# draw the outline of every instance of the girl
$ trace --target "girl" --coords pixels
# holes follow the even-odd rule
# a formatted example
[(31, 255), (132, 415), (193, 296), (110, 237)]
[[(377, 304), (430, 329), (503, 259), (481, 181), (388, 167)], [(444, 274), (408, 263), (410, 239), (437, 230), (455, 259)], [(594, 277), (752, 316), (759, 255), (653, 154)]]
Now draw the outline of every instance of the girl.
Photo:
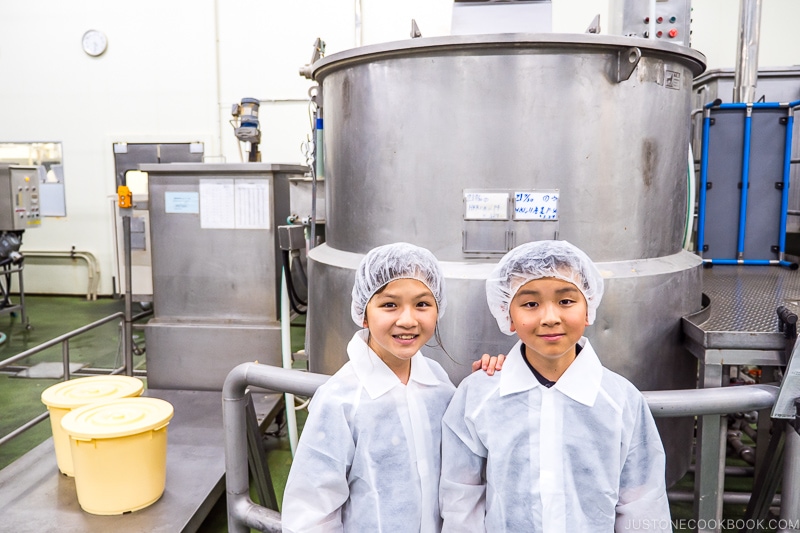
[(366, 255), (358, 268), (352, 294), (351, 317), (363, 330), (356, 333), (347, 348), (349, 361), (314, 395), (285, 489), (282, 511), (282, 531), (304, 533), (328, 531), (379, 532), (439, 532), (441, 527), (438, 499), (440, 468), (441, 420), (455, 389), (442, 367), (418, 352), (430, 339), (438, 336), (437, 323), (446, 306), (443, 275), (436, 259), (429, 251), (407, 243), (398, 243), (375, 248)]

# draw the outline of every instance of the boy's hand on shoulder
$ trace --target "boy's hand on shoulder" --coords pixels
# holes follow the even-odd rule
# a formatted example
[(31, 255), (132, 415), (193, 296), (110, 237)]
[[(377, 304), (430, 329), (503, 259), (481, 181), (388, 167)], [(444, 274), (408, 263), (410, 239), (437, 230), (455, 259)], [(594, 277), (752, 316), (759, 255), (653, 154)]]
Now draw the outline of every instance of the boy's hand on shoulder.
[(479, 360), (472, 362), (472, 372), (482, 370), (491, 376), (497, 371), (502, 370), (502, 366), (506, 356), (503, 353), (496, 356), (491, 356), (488, 354), (484, 354)]

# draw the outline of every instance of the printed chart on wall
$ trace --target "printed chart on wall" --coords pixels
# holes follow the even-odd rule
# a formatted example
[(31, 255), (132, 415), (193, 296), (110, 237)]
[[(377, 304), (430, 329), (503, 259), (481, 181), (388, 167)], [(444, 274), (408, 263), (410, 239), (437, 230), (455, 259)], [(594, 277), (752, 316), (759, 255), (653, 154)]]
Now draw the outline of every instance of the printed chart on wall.
[(270, 225), (269, 200), (269, 182), (265, 180), (227, 179), (201, 179), (199, 184), (200, 200), (200, 215), (201, 229), (269, 229)]

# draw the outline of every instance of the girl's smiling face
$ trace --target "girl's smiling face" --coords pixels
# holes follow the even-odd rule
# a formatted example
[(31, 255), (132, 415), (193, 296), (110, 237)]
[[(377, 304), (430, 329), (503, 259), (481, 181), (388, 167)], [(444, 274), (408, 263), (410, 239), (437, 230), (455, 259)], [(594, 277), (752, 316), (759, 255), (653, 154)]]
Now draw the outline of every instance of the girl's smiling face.
[(418, 280), (402, 278), (392, 281), (374, 295), (367, 304), (363, 326), (369, 329), (369, 346), (396, 374), (409, 368), (410, 360), (435, 333), (438, 315), (436, 300), (426, 285)]

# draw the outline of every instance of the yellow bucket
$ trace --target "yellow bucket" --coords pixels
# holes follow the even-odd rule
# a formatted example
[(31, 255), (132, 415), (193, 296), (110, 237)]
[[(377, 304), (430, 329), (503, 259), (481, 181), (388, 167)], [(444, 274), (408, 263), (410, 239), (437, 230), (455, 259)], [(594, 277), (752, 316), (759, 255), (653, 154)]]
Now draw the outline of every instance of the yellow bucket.
[(72, 411), (62, 418), (63, 429), (69, 436), (75, 475), (76, 492), (80, 506), (86, 512), (99, 515), (115, 515), (144, 508), (157, 501), (164, 492), (166, 478), (167, 426), (173, 415), (173, 405), (161, 399), (143, 397), (112, 400), (93, 404)]
[(64, 475), (74, 476), (68, 435), (62, 431), (61, 422), (64, 416), (72, 410), (97, 401), (140, 396), (145, 388), (142, 380), (133, 377), (123, 376), (94, 376), (65, 381), (52, 386), (42, 392), (41, 400), (48, 408), (49, 412), (58, 468)]

